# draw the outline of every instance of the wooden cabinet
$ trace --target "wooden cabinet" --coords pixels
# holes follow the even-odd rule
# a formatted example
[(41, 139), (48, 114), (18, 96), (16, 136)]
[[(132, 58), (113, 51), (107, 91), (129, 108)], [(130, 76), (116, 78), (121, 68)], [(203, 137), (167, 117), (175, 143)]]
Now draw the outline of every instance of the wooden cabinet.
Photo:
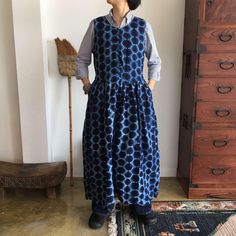
[(188, 198), (236, 198), (236, 13), (236, 0), (185, 0), (185, 12), (182, 77), (181, 94), (181, 103), (179, 125), (179, 144), (177, 176)]

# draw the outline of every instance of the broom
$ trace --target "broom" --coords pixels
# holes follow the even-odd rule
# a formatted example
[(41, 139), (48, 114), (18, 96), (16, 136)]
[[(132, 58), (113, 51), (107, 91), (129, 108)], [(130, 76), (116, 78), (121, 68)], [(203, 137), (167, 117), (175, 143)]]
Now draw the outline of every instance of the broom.
[(61, 40), (57, 37), (55, 40), (57, 48), (57, 56), (58, 54), (57, 60), (58, 64), (59, 72), (62, 76), (66, 76), (68, 80), (69, 96), (69, 121), (70, 141), (70, 185), (74, 187), (73, 168), (73, 161), (72, 140), (72, 113), (71, 84), (71, 78), (76, 75), (76, 61), (77, 53), (73, 46), (65, 39)]

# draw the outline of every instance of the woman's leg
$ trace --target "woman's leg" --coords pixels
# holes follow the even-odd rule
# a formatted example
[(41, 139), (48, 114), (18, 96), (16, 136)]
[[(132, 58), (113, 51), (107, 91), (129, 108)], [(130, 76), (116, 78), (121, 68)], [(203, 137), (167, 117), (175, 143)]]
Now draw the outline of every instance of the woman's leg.
[(140, 215), (146, 215), (152, 212), (152, 205), (153, 204), (149, 203), (143, 206), (136, 204), (132, 204), (132, 210), (133, 210), (135, 214)]
[(111, 212), (106, 209), (105, 209), (101, 206), (96, 204), (95, 201), (92, 200), (92, 210), (93, 212), (102, 216), (106, 216), (111, 213)]
[(92, 200), (92, 213), (89, 219), (89, 227), (94, 229), (98, 229), (102, 227), (107, 217), (110, 212), (106, 209), (103, 207), (96, 204), (95, 201)]
[(131, 207), (133, 213), (139, 217), (141, 217), (141, 219), (145, 225), (157, 224), (157, 219), (156, 214), (152, 209), (152, 204), (150, 203), (143, 206), (136, 204), (132, 204)]

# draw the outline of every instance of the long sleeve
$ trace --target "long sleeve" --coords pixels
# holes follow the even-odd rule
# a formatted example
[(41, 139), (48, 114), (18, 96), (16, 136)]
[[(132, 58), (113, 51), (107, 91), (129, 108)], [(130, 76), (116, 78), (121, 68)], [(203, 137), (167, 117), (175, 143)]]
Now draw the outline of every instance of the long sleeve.
[(79, 49), (77, 56), (76, 65), (77, 63), (76, 78), (76, 79), (89, 78), (89, 68), (88, 68), (91, 63), (92, 52), (94, 36), (94, 25), (93, 21), (91, 21), (87, 30), (84, 36)]
[(158, 52), (156, 44), (155, 39), (151, 25), (147, 22), (146, 23), (146, 48), (145, 53), (148, 60), (147, 67), (148, 65), (148, 80), (152, 79), (158, 82), (160, 81), (161, 62), (162, 62)]

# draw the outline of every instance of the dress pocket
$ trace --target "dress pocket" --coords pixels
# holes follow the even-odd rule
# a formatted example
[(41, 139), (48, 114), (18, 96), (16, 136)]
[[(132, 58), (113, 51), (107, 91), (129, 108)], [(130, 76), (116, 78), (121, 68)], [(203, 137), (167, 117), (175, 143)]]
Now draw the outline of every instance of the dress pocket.
[(88, 95), (92, 94), (91, 93), (91, 91), (95, 81), (95, 79), (94, 79), (90, 86), (88, 91)]
[(150, 92), (152, 93), (152, 91), (149, 86), (147, 82), (146, 81), (145, 79), (144, 83), (147, 88), (149, 91)]

